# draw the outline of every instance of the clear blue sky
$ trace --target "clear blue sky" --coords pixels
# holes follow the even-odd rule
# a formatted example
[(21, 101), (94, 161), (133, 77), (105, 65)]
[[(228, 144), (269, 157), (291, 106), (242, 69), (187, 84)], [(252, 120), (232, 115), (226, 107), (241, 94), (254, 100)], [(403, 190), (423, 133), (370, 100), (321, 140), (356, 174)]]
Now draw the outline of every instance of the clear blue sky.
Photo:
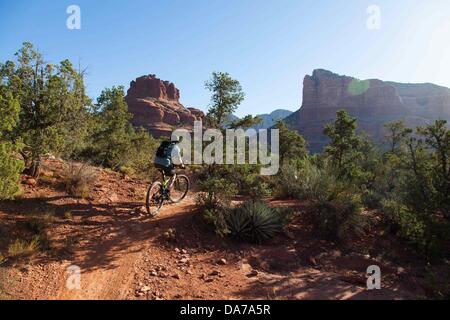
[[(301, 106), (302, 78), (316, 68), (324, 68), (363, 79), (370, 78), (407, 82), (431, 82), (450, 87), (450, 0), (404, 0), (400, 1), (364, 0), (303, 1), (297, 0), (154, 0), (107, 1), (93, 0), (18, 0), (12, 1), (0, 0), (0, 61), (11, 59), (23, 41), (31, 41), (44, 53), (47, 60), (54, 62), (67, 58), (88, 68), (87, 86), (89, 94), (95, 99), (103, 88), (123, 84), (127, 89), (130, 81), (141, 75), (153, 73), (162, 79), (173, 81), (180, 89), (185, 106), (207, 109), (210, 94), (203, 88), (212, 71), (226, 71), (241, 82), (248, 97), (238, 111), (238, 115), (265, 113), (281, 107), (295, 111)], [(66, 9), (71, 3), (81, 7), (81, 30), (67, 30), (66, 25)], [(368, 5), (377, 4), (381, 10), (381, 30), (369, 30), (366, 25)]]

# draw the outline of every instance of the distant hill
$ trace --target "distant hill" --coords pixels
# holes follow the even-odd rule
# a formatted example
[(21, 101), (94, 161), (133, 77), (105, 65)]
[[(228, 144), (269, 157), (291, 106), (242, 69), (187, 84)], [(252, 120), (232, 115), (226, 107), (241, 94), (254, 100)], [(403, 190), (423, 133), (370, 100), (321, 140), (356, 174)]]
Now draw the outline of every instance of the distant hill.
[(232, 123), (240, 119), (240, 118), (234, 115), (235, 114), (230, 114), (226, 120), (224, 122), (225, 127), (229, 127)]
[(254, 128), (258, 130), (261, 129), (266, 129), (270, 128), (274, 126), (278, 120), (282, 120), (294, 113), (293, 112), (288, 110), (282, 109), (278, 109), (269, 114), (265, 114), (259, 115), (257, 115), (263, 119), (262, 123), (256, 127)]
[[(262, 119), (262, 123), (253, 128), (257, 130), (262, 129), (266, 129), (270, 128), (274, 126), (278, 120), (282, 120), (294, 113), (293, 112), (288, 110), (282, 109), (278, 109), (268, 114), (266, 114), (256, 115)], [(240, 119), (240, 118), (234, 115), (230, 115), (229, 119), (226, 121), (227, 125), (230, 124), (235, 121)]]

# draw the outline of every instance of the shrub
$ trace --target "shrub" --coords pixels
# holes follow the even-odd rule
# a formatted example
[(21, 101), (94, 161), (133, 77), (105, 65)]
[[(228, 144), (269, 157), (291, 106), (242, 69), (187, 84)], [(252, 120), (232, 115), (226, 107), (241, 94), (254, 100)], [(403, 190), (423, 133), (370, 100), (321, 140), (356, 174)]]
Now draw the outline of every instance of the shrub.
[(300, 179), (298, 189), (298, 198), (302, 199), (306, 199), (319, 201), (323, 201), (327, 200), (331, 198), (339, 184), (335, 177), (329, 169), (329, 167), (321, 168), (313, 164), (308, 160), (304, 160), (301, 168), (299, 173)]
[(327, 201), (319, 201), (315, 206), (317, 213), (314, 217), (314, 222), (319, 231), (327, 237), (342, 242), (346, 242), (351, 239), (352, 236), (360, 236), (364, 234), (365, 219), (360, 215), (362, 207), (360, 196), (351, 193), (341, 193), (334, 199)]
[(85, 164), (81, 164), (69, 163), (64, 169), (62, 174), (63, 178), (63, 182), (66, 192), (70, 195), (77, 197), (84, 198), (90, 196), (91, 186), (95, 182), (96, 176), (94, 170)]
[(382, 207), (382, 202), (384, 199), (385, 195), (381, 192), (377, 190), (371, 189), (364, 189), (362, 193), (362, 197), (363, 201), (365, 207), (372, 209), (377, 209)]
[(384, 200), (383, 203), (383, 207), (385, 214), (386, 221), (393, 227), (398, 230), (402, 237), (406, 238), (417, 244), (423, 243), (425, 226), (423, 222), (412, 212), (405, 206), (401, 204), (394, 200)]
[(336, 179), (335, 172), (329, 162), (325, 160), (313, 157), (308, 157), (285, 163), (282, 168), (279, 182), (281, 195), (294, 197), (301, 200), (307, 200), (312, 202), (316, 213), (313, 218), (313, 223), (318, 230), (327, 237), (344, 242), (353, 235), (363, 234), (365, 221), (360, 214), (362, 208), (361, 191), (352, 183), (343, 179)]
[(18, 193), (20, 189), (19, 184), (19, 174), (23, 168), (23, 163), (14, 157), (14, 150), (11, 144), (7, 143), (0, 142), (0, 199), (11, 199), (15, 197)]
[(304, 158), (284, 164), (281, 170), (281, 174), (279, 184), (279, 193), (284, 196), (294, 197), (301, 200), (325, 201), (329, 199), (334, 191), (335, 187), (338, 183), (328, 165), (321, 167), (314, 163), (312, 158)]
[(121, 175), (130, 176), (134, 176), (136, 173), (134, 169), (130, 167), (125, 166), (121, 166), (119, 169), (119, 173), (123, 174)]
[[(51, 242), (47, 234), (47, 230), (51, 224), (55, 222), (55, 217), (53, 212), (49, 212), (42, 215), (34, 216), (30, 218), (25, 221), (21, 221), (17, 222), (18, 227), (24, 228), (27, 233), (32, 233), (32, 239), (29, 243), (25, 240), (17, 239), (9, 248), (14, 252), (18, 253), (11, 256), (19, 256), (32, 254), (36, 249), (45, 250), (50, 249)], [(23, 253), (19, 252), (23, 251)]]
[(215, 209), (223, 207), (225, 203), (230, 196), (236, 195), (238, 191), (236, 185), (227, 180), (223, 178), (212, 178), (199, 182), (198, 186), (200, 190), (204, 192), (198, 196), (197, 200), (200, 205), (207, 209)]
[(298, 176), (297, 167), (293, 164), (283, 164), (280, 169), (279, 175), (273, 178), (273, 183), (275, 190), (275, 195), (279, 197), (297, 198), (298, 194)]
[(426, 281), (429, 285), (432, 291), (432, 299), (437, 300), (450, 300), (450, 283), (442, 279), (450, 279), (450, 268), (447, 267), (444, 269), (438, 267), (438, 269), (433, 268), (429, 263), (425, 269), (426, 271), (426, 275), (425, 277)]
[(226, 225), (224, 215), (224, 209), (228, 201), (227, 198), (237, 193), (237, 186), (225, 179), (212, 178), (199, 182), (199, 189), (204, 192), (197, 195), (197, 204), (203, 208), (203, 218), (206, 223), (213, 226), (217, 234), (224, 236), (228, 234), (229, 232)]
[(218, 208), (216, 209), (204, 209), (202, 217), (205, 222), (209, 225), (213, 227), (215, 231), (219, 236), (223, 237), (227, 236), (230, 232), (227, 225), (225, 218), (224, 209), (222, 208)]
[(227, 226), (232, 236), (240, 240), (256, 242), (260, 243), (267, 240), (271, 239), (283, 230), (282, 218), (276, 210), (269, 207), (265, 204), (261, 202), (250, 201), (245, 203), (241, 206), (235, 209), (231, 209), (225, 216)]
[(159, 141), (150, 136), (148, 132), (143, 129), (138, 129), (131, 133), (130, 146), (127, 154), (123, 156), (124, 164), (121, 169), (129, 172), (123, 172), (130, 176), (136, 176), (149, 179), (155, 175), (157, 171), (152, 164), (158, 147), (159, 147)]
[(449, 223), (445, 221), (435, 220), (428, 215), (417, 213), (406, 206), (392, 199), (383, 201), (383, 207), (387, 224), (399, 235), (408, 241), (422, 254), (429, 257), (445, 256), (449, 255), (450, 227)]
[(450, 253), (450, 195), (450, 173), (448, 169), (450, 144), (450, 131), (445, 121), (436, 121), (435, 123), (419, 129), (413, 134), (413, 130), (404, 128), (402, 123), (391, 124), (391, 151), (384, 155), (384, 175), (378, 184), (384, 199), (380, 202), (385, 214), (385, 222), (401, 237), (407, 240), (422, 255), (428, 258), (448, 257)]
[(266, 180), (266, 177), (260, 175), (260, 167), (257, 165), (229, 165), (222, 169), (224, 170), (223, 174), (229, 181), (238, 186), (240, 195), (249, 196), (254, 199), (258, 199), (269, 196), (272, 192), (268, 183)]
[(16, 126), (19, 114), (20, 106), (17, 100), (14, 99), (10, 91), (0, 83), (0, 166), (0, 200), (13, 198), (19, 192), (19, 174), (23, 169), (23, 162), (16, 159), (15, 154), (20, 150), (19, 146), (8, 141), (7, 137), (7, 133), (11, 132)]

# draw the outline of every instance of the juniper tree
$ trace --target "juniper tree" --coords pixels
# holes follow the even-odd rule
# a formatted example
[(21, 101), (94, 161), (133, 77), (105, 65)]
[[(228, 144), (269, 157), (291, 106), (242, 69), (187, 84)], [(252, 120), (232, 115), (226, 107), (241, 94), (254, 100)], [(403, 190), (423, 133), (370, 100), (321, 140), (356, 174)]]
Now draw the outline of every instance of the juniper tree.
[(70, 61), (66, 60), (57, 65), (50, 64), (44, 61), (41, 53), (33, 47), (31, 43), (25, 42), (22, 48), (17, 52), (15, 61), (8, 61), (0, 66), (0, 73), (1, 81), (18, 101), (20, 108), (18, 123), (16, 128), (11, 135), (11, 141), (22, 141), (24, 145), (21, 154), (27, 167), (31, 169), (33, 175), (37, 174), (40, 161), (42, 156), (48, 153), (64, 153), (69, 155), (80, 146), (87, 134), (88, 114), (86, 106), (91, 102), (85, 94), (83, 78), (82, 74), (76, 71)]
[(401, 150), (402, 145), (403, 145), (406, 138), (412, 133), (411, 129), (405, 127), (403, 121), (396, 121), (390, 122), (385, 124), (384, 127), (387, 132), (385, 140), (388, 145), (390, 154), (398, 154)]
[(362, 143), (361, 137), (356, 134), (357, 122), (356, 118), (352, 118), (345, 109), (337, 112), (337, 118), (333, 124), (327, 124), (324, 130), (324, 134), (328, 136), (331, 141), (325, 150), (326, 154), (335, 168), (337, 169), (339, 178), (346, 178), (350, 179), (357, 175), (357, 169), (354, 162), (361, 156), (360, 148)]
[(212, 92), (211, 103), (207, 116), (207, 120), (209, 121), (209, 125), (218, 128), (222, 128), (224, 122), (237, 108), (241, 104), (245, 97), (245, 95), (239, 82), (231, 77), (228, 73), (218, 72), (213, 72), (211, 79), (205, 83), (205, 87)]
[(244, 117), (244, 118), (233, 121), (230, 125), (230, 129), (242, 129), (246, 130), (258, 125), (259, 124), (261, 124), (262, 120), (263, 119), (258, 116), (253, 117), (252, 115), (248, 115)]
[(299, 134), (295, 131), (291, 130), (286, 126), (284, 122), (280, 120), (276, 124), (275, 128), (279, 130), (280, 154), (281, 161), (285, 160), (303, 158), (307, 155), (306, 142), (304, 138)]
[(17, 159), (16, 155), (19, 150), (20, 145), (12, 143), (9, 138), (9, 136), (17, 124), (19, 113), (19, 103), (7, 89), (4, 85), (0, 85), (0, 168), (0, 199), (8, 199), (13, 197), (19, 190), (19, 174), (23, 169), (23, 162)]
[(94, 133), (92, 143), (92, 150), (94, 162), (116, 169), (118, 169), (123, 163), (131, 145), (131, 137), (133, 129), (129, 121), (132, 117), (128, 110), (128, 107), (124, 99), (125, 95), (123, 87), (113, 87), (103, 90), (97, 99), (95, 117), (97, 126)]
[(425, 170), (425, 179), (431, 181), (430, 192), (424, 200), (428, 202), (430, 207), (432, 207), (437, 211), (442, 211), (450, 219), (450, 131), (445, 120), (437, 120), (434, 123), (424, 127), (418, 128), (418, 133), (424, 138), (424, 143), (431, 153), (429, 157), (425, 158), (428, 162), (424, 164)]

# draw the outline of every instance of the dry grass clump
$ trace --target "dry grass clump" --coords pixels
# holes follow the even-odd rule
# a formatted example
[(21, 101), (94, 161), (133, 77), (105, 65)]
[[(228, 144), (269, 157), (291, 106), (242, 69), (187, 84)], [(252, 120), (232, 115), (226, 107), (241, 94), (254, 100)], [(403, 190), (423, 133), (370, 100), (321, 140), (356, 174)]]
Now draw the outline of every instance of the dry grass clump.
[(68, 194), (75, 197), (84, 198), (88, 197), (91, 193), (91, 189), (92, 185), (96, 179), (96, 175), (95, 170), (91, 167), (85, 164), (73, 163), (69, 163), (63, 168), (62, 175), (63, 184), (65, 189)]
[(14, 242), (8, 247), (8, 256), (12, 258), (27, 256), (31, 255), (36, 252), (40, 245), (40, 241), (39, 236), (35, 236), (30, 242), (24, 240), (18, 239)]

